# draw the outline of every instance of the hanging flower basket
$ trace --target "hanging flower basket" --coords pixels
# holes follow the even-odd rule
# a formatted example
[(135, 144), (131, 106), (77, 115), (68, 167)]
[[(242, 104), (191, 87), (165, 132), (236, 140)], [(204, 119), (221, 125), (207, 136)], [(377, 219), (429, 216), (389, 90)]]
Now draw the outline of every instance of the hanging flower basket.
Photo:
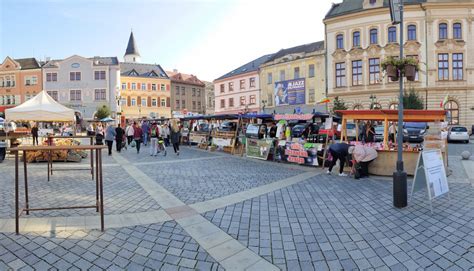
[(398, 70), (396, 66), (392, 65), (387, 65), (386, 69), (387, 75), (392, 81), (398, 81), (399, 79), (398, 74)]
[(405, 58), (401, 61), (400, 66), (399, 68), (407, 79), (409, 81), (414, 81), (416, 76), (416, 73), (419, 69), (419, 62), (417, 59), (407, 57), (409, 58)]
[(416, 66), (412, 65), (405, 65), (404, 69), (405, 77), (406, 77), (408, 81), (415, 81), (416, 73)]

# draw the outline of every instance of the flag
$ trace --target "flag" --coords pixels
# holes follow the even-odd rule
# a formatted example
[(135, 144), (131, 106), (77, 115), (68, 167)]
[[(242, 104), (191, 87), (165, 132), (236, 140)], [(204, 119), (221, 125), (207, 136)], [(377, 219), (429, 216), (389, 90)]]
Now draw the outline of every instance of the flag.
[(447, 94), (441, 103), (440, 102), (440, 107), (443, 108), (444, 108), (444, 107), (448, 101), (448, 96)]
[(318, 104), (322, 104), (331, 102), (330, 101), (330, 99), (325, 97), (325, 98), (320, 99), (317, 103)]

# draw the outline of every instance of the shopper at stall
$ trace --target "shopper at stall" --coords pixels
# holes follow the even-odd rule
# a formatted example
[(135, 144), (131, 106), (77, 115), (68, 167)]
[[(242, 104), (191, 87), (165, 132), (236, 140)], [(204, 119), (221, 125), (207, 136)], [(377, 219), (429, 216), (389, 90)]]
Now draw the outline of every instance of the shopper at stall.
[(142, 129), (139, 124), (135, 123), (134, 122), (133, 129), (133, 140), (134, 140), (137, 151), (137, 153), (138, 155), (140, 151), (140, 147), (142, 140), (143, 133)]
[(369, 177), (368, 168), (370, 163), (376, 159), (378, 154), (374, 148), (361, 145), (357, 145), (353, 147), (351, 146), (348, 151), (352, 156), (353, 161), (355, 161), (354, 166), (354, 176), (356, 179), (361, 178)]
[(32, 127), (31, 132), (33, 141), (33, 145), (39, 145), (38, 142), (38, 132), (39, 132), (37, 124), (36, 124)]
[(327, 174), (331, 174), (331, 172), (333, 168), (337, 161), (338, 159), (339, 161), (340, 168), (339, 171), (339, 176), (347, 176), (347, 174), (343, 173), (344, 166), (345, 162), (349, 155), (349, 147), (353, 147), (352, 146), (346, 143), (334, 143), (336, 144), (332, 144), (329, 148), (329, 152), (332, 156), (332, 160), (328, 170), (327, 169)]
[(393, 143), (395, 142), (396, 134), (397, 131), (395, 122), (392, 122), (389, 128), (389, 141), (393, 142)]
[(125, 131), (121, 128), (120, 124), (118, 124), (117, 128), (115, 130), (116, 134), (115, 136), (116, 144), (116, 148), (117, 152), (121, 152), (123, 141), (123, 139)]
[(364, 121), (360, 121), (359, 124), (359, 139), (361, 142), (365, 142), (366, 140), (366, 127), (367, 129), (366, 125)]
[(181, 135), (180, 128), (176, 120), (172, 120), (171, 123), (170, 136), (171, 142), (173, 146), (174, 151), (179, 157), (179, 147), (180, 139)]
[(366, 142), (375, 142), (375, 128), (372, 122), (368, 121), (367, 123), (366, 132)]
[(112, 155), (112, 150), (113, 142), (115, 138), (116, 134), (115, 127), (114, 128), (112, 124), (109, 124), (106, 129), (105, 134), (105, 139), (108, 149), (108, 154), (109, 156)]

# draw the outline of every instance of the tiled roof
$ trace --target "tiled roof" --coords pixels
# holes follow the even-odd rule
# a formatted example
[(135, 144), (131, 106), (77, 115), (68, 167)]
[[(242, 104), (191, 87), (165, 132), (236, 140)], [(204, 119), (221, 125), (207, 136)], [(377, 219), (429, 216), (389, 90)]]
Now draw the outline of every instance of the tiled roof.
[(267, 60), (273, 56), (273, 54), (267, 54), (252, 61), (243, 65), (236, 69), (214, 80), (219, 80), (234, 76), (241, 74), (243, 74), (254, 71), (258, 70), (259, 66), (267, 61)]
[(264, 63), (267, 63), (273, 61), (276, 59), (292, 54), (305, 53), (309, 53), (321, 50), (325, 49), (324, 48), (324, 41), (320, 41), (312, 43), (301, 45), (295, 47), (284, 49), (282, 49), (276, 53), (270, 58)]
[(136, 55), (140, 56), (140, 55), (136, 46), (134, 37), (133, 32), (131, 32), (128, 43), (126, 50), (125, 55)]
[(21, 70), (34, 69), (40, 68), (41, 66), (35, 58), (25, 58), (21, 59), (15, 59), (15, 61), (19, 63), (21, 67)]
[(120, 62), (120, 68), (121, 76), (140, 77), (153, 77), (169, 79), (168, 75), (166, 73), (159, 64), (148, 64), (136, 63), (124, 62)]
[[(363, 1), (365, 0), (343, 0), (343, 2), (335, 4), (333, 4), (331, 8), (327, 14), (326, 15), (325, 19), (331, 18), (344, 15), (358, 12), (363, 10)], [(426, 0), (403, 0), (404, 4), (408, 5), (413, 4), (417, 4), (426, 2)], [(388, 0), (384, 0), (383, 7), (387, 7), (389, 6), (389, 2)]]
[(172, 82), (177, 83), (189, 84), (198, 86), (203, 87), (206, 85), (194, 75), (171, 71), (166, 71), (166, 72), (171, 80)]
[[(119, 62), (117, 57), (101, 57), (95, 56), (97, 57), (87, 58), (88, 59), (92, 61), (93, 61), (93, 65), (96, 66), (119, 65)], [(58, 67), (58, 63), (64, 61), (64, 59), (54, 59), (56, 60), (51, 60), (44, 63), (43, 64), (43, 68), (54, 68)]]

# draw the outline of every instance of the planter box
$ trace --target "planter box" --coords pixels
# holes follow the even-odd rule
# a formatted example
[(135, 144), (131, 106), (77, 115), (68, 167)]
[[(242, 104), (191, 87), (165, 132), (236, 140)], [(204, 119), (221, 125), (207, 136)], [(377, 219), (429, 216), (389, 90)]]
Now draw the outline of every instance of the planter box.
[(410, 81), (415, 81), (416, 73), (416, 67), (413, 65), (405, 65), (404, 70), (406, 79)]

